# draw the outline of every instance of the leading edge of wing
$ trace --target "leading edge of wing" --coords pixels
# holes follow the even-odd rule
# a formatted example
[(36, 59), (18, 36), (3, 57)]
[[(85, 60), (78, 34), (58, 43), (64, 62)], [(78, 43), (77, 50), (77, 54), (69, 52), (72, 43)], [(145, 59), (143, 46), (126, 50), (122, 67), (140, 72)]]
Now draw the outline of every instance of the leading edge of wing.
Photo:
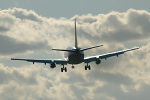
[(87, 63), (95, 61), (98, 59), (106, 59), (110, 57), (117, 56), (125, 53), (126, 52), (134, 50), (139, 49), (139, 47), (134, 47), (136, 48), (127, 49), (115, 52), (105, 54), (93, 56), (87, 57), (84, 59), (84, 62)]
[(50, 63), (62, 64), (66, 65), (67, 64), (67, 60), (65, 59), (66, 60), (61, 59), (51, 60), (43, 60), (29, 59), (23, 59), (11, 58), (11, 60), (17, 60), (31, 62), (36, 63), (34, 62), (39, 63), (45, 63), (45, 64), (47, 63), (52, 64)]
[(140, 48), (138, 47), (135, 48), (127, 49), (115, 52), (105, 54), (99, 55), (99, 59), (105, 59), (113, 56), (117, 56), (125, 53), (126, 52), (138, 49)]

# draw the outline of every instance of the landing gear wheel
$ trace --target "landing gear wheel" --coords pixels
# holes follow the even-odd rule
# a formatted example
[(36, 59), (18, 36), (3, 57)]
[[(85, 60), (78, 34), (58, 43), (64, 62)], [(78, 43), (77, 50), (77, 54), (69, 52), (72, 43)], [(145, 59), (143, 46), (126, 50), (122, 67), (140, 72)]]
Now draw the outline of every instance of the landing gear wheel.
[(67, 68), (65, 67), (64, 71), (65, 69), (65, 72), (67, 72)]
[(61, 68), (61, 72), (63, 72), (63, 68)]
[(72, 66), (72, 69), (74, 69), (74, 66)]
[(66, 68), (61, 68), (61, 72), (65, 71), (66, 72), (67, 72), (67, 68), (65, 67)]
[(87, 70), (87, 66), (85, 66), (85, 70)]
[(87, 62), (87, 66), (85, 66), (85, 70), (89, 69), (90, 71), (91, 69), (90, 64), (89, 66)]
[(90, 64), (89, 67), (88, 66), (89, 70), (91, 70)]

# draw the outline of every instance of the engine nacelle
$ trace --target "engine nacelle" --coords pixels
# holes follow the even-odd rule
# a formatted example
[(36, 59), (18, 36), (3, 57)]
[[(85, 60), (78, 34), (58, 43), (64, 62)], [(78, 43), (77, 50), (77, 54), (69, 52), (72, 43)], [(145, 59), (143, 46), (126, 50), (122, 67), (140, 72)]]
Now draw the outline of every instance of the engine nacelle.
[(98, 58), (95, 63), (98, 64), (102, 63), (101, 62), (100, 58), (99, 60)]
[(50, 68), (55, 68), (56, 66), (56, 64), (54, 62), (50, 64)]

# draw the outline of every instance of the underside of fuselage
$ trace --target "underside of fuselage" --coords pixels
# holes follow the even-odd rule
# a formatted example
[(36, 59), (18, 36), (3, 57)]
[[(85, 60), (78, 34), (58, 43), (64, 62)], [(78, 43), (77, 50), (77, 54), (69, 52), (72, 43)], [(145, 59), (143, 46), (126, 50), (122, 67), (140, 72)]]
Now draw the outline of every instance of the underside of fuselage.
[(68, 63), (71, 64), (79, 64), (83, 62), (84, 60), (84, 52), (79, 49), (81, 48), (77, 48), (77, 49), (73, 46), (69, 47), (68, 46), (67, 50), (76, 50), (73, 52), (68, 52), (70, 51), (65, 52), (65, 57), (68, 58)]
[(84, 60), (84, 54), (72, 53), (74, 54), (70, 54), (68, 57), (68, 63), (71, 64), (79, 64), (83, 62)]

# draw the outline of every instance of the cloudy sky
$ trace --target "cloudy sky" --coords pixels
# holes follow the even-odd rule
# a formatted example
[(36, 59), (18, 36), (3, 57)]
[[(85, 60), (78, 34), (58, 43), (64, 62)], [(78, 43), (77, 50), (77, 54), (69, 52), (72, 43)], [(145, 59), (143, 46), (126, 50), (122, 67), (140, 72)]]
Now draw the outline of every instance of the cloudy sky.
[[(146, 0), (136, 1), (138, 0), (127, 0), (123, 1), (119, 0), (113, 0), (109, 1), (105, 0), (78, 0), (74, 1), (70, 0), (43, 0), (0, 0), (0, 96), (1, 100), (91, 100), (95, 99), (106, 100), (149, 100), (150, 96), (150, 53), (150, 6), (149, 8), (150, 1)], [(68, 71), (67, 73), (61, 73), (60, 70), (61, 66), (58, 65), (55, 69), (50, 69), (49, 65), (37, 64), (32, 65), (31, 63), (10, 60), (11, 57), (18, 58), (47, 59), (56, 59), (64, 57), (64, 53), (50, 50), (53, 48), (66, 48), (71, 45), (74, 45), (74, 19), (77, 18), (77, 29), (79, 46), (84, 48), (101, 44), (105, 45), (103, 47), (91, 50), (85, 52), (86, 56), (91, 56), (139, 46), (141, 48), (135, 51), (129, 52), (118, 57), (113, 57), (103, 61), (99, 66), (94, 63), (91, 63), (92, 71), (85, 71), (84, 68), (85, 64), (76, 65), (75, 69), (71, 69), (71, 65), (67, 65)]]

